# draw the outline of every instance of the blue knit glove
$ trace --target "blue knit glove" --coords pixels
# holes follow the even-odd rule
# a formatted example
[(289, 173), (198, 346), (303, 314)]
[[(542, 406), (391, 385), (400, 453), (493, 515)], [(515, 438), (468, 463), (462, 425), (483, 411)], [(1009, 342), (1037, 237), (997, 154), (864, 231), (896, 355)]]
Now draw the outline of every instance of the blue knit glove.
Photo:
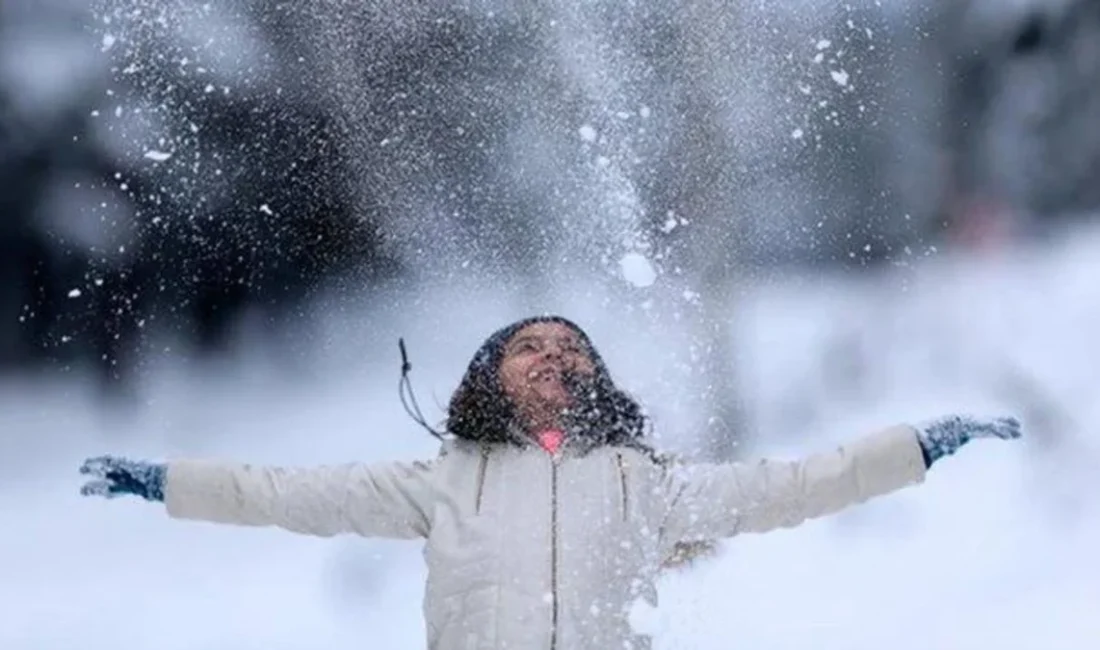
[(953, 454), (961, 447), (972, 440), (978, 438), (1016, 439), (1022, 436), (1020, 421), (1012, 417), (978, 418), (965, 415), (949, 415), (929, 421), (917, 426), (918, 432), (918, 439), (922, 448), (926, 467), (930, 467), (938, 459)]
[(102, 456), (87, 459), (80, 468), (80, 473), (94, 478), (81, 487), (81, 494), (85, 496), (98, 496), (113, 498), (128, 494), (138, 496), (150, 501), (164, 501), (164, 487), (167, 470), (166, 465), (125, 459), (111, 456)]

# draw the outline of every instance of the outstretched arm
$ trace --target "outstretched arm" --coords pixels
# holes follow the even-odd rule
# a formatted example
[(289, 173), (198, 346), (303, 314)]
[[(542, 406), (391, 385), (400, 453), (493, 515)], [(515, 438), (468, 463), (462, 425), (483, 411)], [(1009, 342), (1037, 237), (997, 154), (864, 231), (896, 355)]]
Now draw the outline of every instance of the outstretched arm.
[(84, 486), (81, 493), (111, 497), (128, 493), (165, 504), (170, 517), (251, 526), (275, 526), (301, 533), (322, 536), (351, 533), (367, 536), (405, 538), (426, 537), (430, 526), (431, 478), (433, 463), (403, 463), (357, 464), (297, 469), (202, 461), (177, 461), (165, 464), (146, 463), (107, 456), (88, 460), (80, 470), (96, 478)]
[(663, 531), (664, 539), (673, 540), (722, 538), (746, 532), (764, 532), (778, 528), (797, 526), (805, 520), (831, 514), (844, 508), (922, 481), (929, 466), (938, 459), (950, 454), (972, 439), (983, 437), (1014, 438), (1020, 435), (1020, 424), (1012, 418), (985, 420), (962, 416), (949, 416), (916, 426), (897, 426), (863, 438), (830, 452), (816, 454), (802, 460), (785, 462), (765, 460), (752, 464), (701, 464), (687, 467), (678, 475), (670, 474), (666, 486), (669, 497), (669, 508)]

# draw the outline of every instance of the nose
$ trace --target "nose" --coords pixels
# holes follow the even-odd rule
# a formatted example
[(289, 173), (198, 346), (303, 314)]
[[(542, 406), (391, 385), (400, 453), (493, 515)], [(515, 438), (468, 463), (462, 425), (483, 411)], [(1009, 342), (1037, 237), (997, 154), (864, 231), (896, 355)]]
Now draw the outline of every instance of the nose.
[(546, 342), (543, 351), (543, 358), (546, 360), (552, 360), (561, 361), (566, 358), (567, 345), (561, 342), (552, 340)]

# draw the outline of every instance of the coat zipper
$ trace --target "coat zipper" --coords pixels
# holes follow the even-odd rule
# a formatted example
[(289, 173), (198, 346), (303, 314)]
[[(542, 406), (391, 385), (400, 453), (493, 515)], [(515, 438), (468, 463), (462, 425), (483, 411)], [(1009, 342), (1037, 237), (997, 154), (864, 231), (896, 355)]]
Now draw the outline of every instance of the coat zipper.
[(551, 580), (551, 627), (550, 650), (556, 650), (557, 645), (559, 612), (558, 595), (558, 536), (557, 532), (558, 522), (558, 462), (556, 457), (551, 459)]
[(629, 507), (628, 496), (628, 483), (625, 462), (621, 453), (616, 453), (616, 462), (619, 474), (621, 491), (621, 498), (622, 516), (624, 521), (628, 520)]
[(475, 514), (480, 514), (482, 505), (484, 487), (489, 457), (489, 452), (488, 448), (483, 446), (481, 450), (481, 456), (478, 470), (475, 503)]

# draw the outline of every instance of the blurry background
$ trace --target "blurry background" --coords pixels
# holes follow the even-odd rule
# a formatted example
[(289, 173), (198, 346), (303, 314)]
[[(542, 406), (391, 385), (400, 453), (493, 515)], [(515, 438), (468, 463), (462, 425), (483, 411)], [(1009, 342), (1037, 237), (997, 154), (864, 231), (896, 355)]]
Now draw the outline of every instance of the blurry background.
[(423, 647), (419, 610), (423, 573), (416, 545), (364, 540), (308, 540), (282, 533), (168, 523), (153, 505), (81, 501), (75, 469), (84, 456), (106, 452), (139, 456), (204, 455), (293, 464), (431, 456), (435, 442), (404, 417), (397, 399), (398, 336), (407, 337), (422, 405), (435, 422), (475, 347), (495, 327), (532, 312), (563, 312), (590, 330), (621, 383), (646, 402), (661, 446), (703, 459), (800, 454), (880, 426), (954, 410), (1017, 412), (1029, 426), (1026, 444), (975, 446), (939, 467), (924, 487), (797, 530), (727, 543), (723, 556), (667, 579), (661, 613), (644, 615), (663, 648), (1078, 648), (1099, 644), (1100, 440), (1096, 434), (1100, 286), (1100, 3), (1090, 0), (728, 3), (390, 0), (275, 3), (252, 0), (2, 0), (0, 15), (0, 648), (290, 648)]

